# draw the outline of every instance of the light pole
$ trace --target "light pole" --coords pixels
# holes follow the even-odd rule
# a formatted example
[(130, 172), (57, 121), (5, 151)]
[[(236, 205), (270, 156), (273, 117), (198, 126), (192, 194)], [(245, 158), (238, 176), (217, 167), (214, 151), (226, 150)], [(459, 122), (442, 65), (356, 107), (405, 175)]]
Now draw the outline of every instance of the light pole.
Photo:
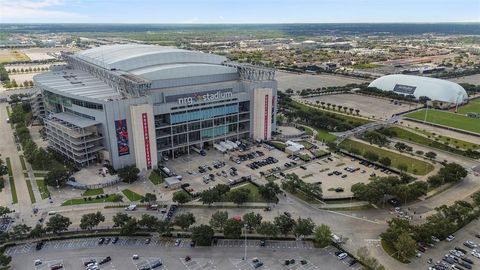
[(244, 260), (247, 260), (247, 224), (244, 224), (245, 233), (244, 248)]

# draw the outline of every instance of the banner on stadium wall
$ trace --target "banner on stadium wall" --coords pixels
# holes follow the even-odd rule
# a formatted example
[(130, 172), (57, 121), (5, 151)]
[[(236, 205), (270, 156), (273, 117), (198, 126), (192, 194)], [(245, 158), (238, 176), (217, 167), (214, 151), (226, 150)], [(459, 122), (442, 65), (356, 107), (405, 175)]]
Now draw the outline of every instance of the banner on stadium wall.
[(129, 141), (128, 134), (126, 118), (121, 120), (115, 120), (115, 124), (117, 143), (118, 155), (121, 156), (128, 155), (129, 153)]

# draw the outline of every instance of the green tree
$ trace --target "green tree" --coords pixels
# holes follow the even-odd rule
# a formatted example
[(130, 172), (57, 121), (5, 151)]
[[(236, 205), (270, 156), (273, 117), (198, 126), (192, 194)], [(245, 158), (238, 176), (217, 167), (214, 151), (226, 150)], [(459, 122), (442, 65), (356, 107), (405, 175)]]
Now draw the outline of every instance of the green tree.
[(314, 241), (317, 247), (322, 248), (328, 246), (332, 244), (332, 234), (331, 230), (329, 226), (324, 224), (320, 224), (319, 226), (315, 227), (314, 234)]
[(267, 237), (276, 237), (279, 233), (279, 228), (273, 223), (269, 221), (263, 221), (257, 228), (257, 232), (260, 234), (264, 235)]
[(3, 254), (3, 251), (1, 255), (0, 253), (0, 266), (8, 266), (10, 263), (12, 259), (11, 256), (6, 256), (8, 255)]
[(179, 191), (174, 193), (172, 199), (174, 202), (178, 202), (179, 204), (183, 204), (189, 201), (190, 200), (190, 196), (184, 191)]
[(206, 225), (198, 225), (200, 226), (196, 226), (191, 229), (192, 233), (191, 237), (193, 241), (195, 241), (196, 244), (200, 246), (210, 246), (212, 242), (212, 240), (214, 236), (214, 231), (210, 226)]
[(248, 213), (243, 216), (243, 220), (249, 230), (251, 231), (257, 228), (261, 223), (263, 218), (260, 214), (252, 212), (251, 212), (249, 213)]
[(232, 202), (239, 205), (244, 203), (248, 201), (249, 197), (250, 190), (243, 188), (236, 188), (238, 189), (231, 190), (229, 194), (229, 198), (230, 198)]
[(425, 157), (432, 159), (435, 159), (437, 155), (435, 152), (430, 151), (430, 152), (425, 153)]
[(143, 214), (141, 218), (138, 222), (138, 226), (145, 228), (149, 230), (152, 230), (157, 226), (158, 218), (154, 216), (146, 214)]
[(132, 217), (124, 213), (116, 213), (113, 217), (114, 227), (121, 227), (125, 225)]
[(213, 214), (209, 222), (210, 226), (214, 229), (217, 230), (222, 231), (225, 224), (228, 219), (228, 212), (224, 211), (218, 211)]
[(404, 232), (399, 235), (397, 240), (394, 244), (394, 246), (397, 252), (398, 256), (404, 260), (407, 260), (412, 257), (415, 256), (416, 252), (417, 244), (415, 240), (406, 232)]
[(120, 235), (129, 236), (135, 234), (138, 229), (138, 224), (136, 219), (134, 218), (130, 218), (120, 229)]
[(264, 185), (259, 186), (258, 190), (260, 195), (266, 200), (269, 201), (273, 201), (277, 199), (277, 194), (281, 192), (279, 185), (275, 183), (272, 181), (268, 181), (268, 183)]
[(215, 189), (209, 189), (211, 190), (207, 190), (203, 191), (200, 195), (200, 199), (199, 200), (204, 204), (211, 205), (212, 203), (220, 201), (221, 196), (220, 198), (219, 192)]
[(480, 207), (480, 191), (478, 191), (471, 196), (473, 200), (474, 205), (478, 207)]
[(170, 234), (173, 228), (171, 222), (170, 222), (166, 220), (160, 220), (154, 225), (156, 226), (155, 228), (158, 234), (159, 233), (161, 235), (166, 235)]
[(31, 231), (31, 227), (30, 227), (25, 224), (18, 224), (14, 226), (13, 226), (11, 230), (11, 232), (12, 236), (16, 237), (26, 235)]
[(370, 151), (366, 151), (364, 154), (364, 157), (369, 160), (374, 162), (378, 160), (379, 158), (378, 154), (375, 153)]
[(390, 166), (391, 162), (390, 158), (386, 157), (382, 157), (379, 161), (382, 165), (386, 166)]
[(183, 230), (187, 230), (190, 226), (196, 222), (196, 220), (193, 214), (189, 212), (188, 212), (176, 216), (174, 220), (175, 225), (176, 225), (183, 229)]
[(408, 169), (408, 165), (401, 163), (403, 164), (400, 164), (396, 167), (402, 172), (406, 172)]
[(46, 231), (41, 224), (36, 224), (36, 225), (30, 232), (29, 236), (32, 238), (39, 238), (45, 235)]
[(99, 211), (95, 212), (97, 213), (89, 213), (82, 216), (80, 224), (80, 228), (83, 230), (91, 230), (95, 227), (97, 227), (100, 223), (105, 221), (105, 216)]
[(144, 200), (147, 202), (151, 203), (156, 201), (157, 199), (156, 195), (151, 193), (146, 193), (144, 197)]
[(229, 238), (234, 239), (240, 238), (242, 229), (243, 227), (243, 223), (244, 222), (233, 219), (228, 219), (226, 223), (225, 222), (224, 230), (223, 230), (225, 238)]
[(13, 211), (8, 208), (9, 207), (0, 206), (0, 217), (4, 218), (4, 217), (13, 212)]
[(68, 217), (65, 217), (59, 214), (55, 214), (55, 215), (50, 217), (46, 224), (46, 231), (48, 232), (52, 232), (53, 234), (57, 234), (61, 232), (69, 230), (68, 229), (68, 228), (72, 223)]
[(140, 171), (138, 168), (133, 165), (129, 165), (131, 166), (125, 166), (125, 167), (118, 170), (118, 175), (121, 180), (126, 183), (131, 183), (136, 181), (137, 179), (138, 181), (138, 175)]
[(315, 229), (315, 224), (311, 218), (301, 218), (299, 217), (296, 222), (293, 228), (294, 235), (297, 237), (299, 237), (303, 236), (303, 237), (311, 235), (313, 232), (314, 227)]
[(280, 233), (286, 236), (291, 232), (295, 224), (295, 220), (292, 219), (292, 218), (285, 215), (281, 215), (274, 218), (274, 223), (279, 229)]
[(47, 185), (52, 186), (62, 186), (67, 182), (69, 175), (68, 176), (68, 172), (65, 168), (59, 167), (61, 168), (54, 168), (45, 175), (44, 180)]

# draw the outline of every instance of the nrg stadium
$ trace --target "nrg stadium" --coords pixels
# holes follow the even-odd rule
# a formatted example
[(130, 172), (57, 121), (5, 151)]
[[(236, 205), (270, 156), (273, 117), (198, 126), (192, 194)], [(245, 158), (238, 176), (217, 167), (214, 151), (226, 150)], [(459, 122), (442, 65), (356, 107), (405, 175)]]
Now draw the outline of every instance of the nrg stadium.
[(175, 158), (183, 154), (189, 154), (192, 148), (201, 149), (222, 141), (237, 141), (243, 138), (269, 139), (276, 125), (275, 117), (277, 109), (277, 84), (274, 70), (266, 68), (232, 62), (225, 57), (206, 53), (151, 45), (123, 44), (98, 47), (73, 54), (63, 55), (67, 64), (53, 66), (49, 72), (34, 76), (34, 81), (37, 92), (32, 100), (32, 109), (36, 116), (43, 119), (50, 148), (60, 153), (81, 167), (108, 160), (115, 169), (134, 164), (141, 170), (155, 168), (161, 158)]

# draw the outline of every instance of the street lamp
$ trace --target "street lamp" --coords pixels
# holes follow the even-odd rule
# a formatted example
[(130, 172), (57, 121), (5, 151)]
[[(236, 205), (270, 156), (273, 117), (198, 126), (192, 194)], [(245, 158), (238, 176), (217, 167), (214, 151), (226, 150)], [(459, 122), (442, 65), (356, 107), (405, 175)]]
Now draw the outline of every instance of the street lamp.
[(244, 255), (243, 259), (246, 260), (247, 260), (247, 224), (244, 224), (245, 233), (244, 248)]

